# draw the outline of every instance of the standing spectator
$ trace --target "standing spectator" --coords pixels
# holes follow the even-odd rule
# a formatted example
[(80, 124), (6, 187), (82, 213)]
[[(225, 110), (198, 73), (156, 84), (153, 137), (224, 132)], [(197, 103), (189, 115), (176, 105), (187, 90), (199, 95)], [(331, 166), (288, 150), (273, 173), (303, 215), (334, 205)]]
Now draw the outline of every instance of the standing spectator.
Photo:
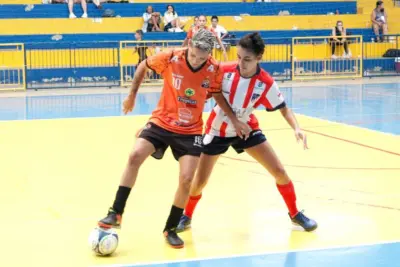
[(198, 26), (198, 24), (199, 16), (195, 16), (194, 18), (194, 22), (191, 27), (191, 28), (194, 27)]
[(383, 35), (386, 35), (388, 32), (388, 27), (387, 14), (383, 6), (383, 1), (377, 1), (376, 4), (376, 8), (372, 11), (371, 18), (374, 34), (375, 32), (376, 39), (378, 43), (380, 40), (380, 35), (379, 31), (382, 30)]
[(212, 16), (211, 20), (212, 26), (212, 27), (217, 34), (217, 35), (222, 41), (228, 34), (228, 33), (226, 29), (222, 26), (218, 24), (219, 20), (217, 16)]
[(201, 29), (205, 29), (209, 31), (215, 35), (213, 36), (215, 36), (219, 46), (221, 47), (225, 61), (227, 61), (228, 60), (226, 51), (224, 46), (221, 40), (214, 29), (211, 27), (206, 27), (207, 19), (205, 15), (200, 15), (198, 21), (198, 25), (194, 27), (193, 27), (187, 32), (187, 36), (183, 43), (183, 46), (187, 46), (189, 43), (189, 42), (196, 33), (197, 31)]
[(150, 5), (149, 5), (146, 10), (147, 11), (143, 13), (143, 18), (144, 22), (143, 25), (142, 30), (144, 33), (148, 32), (157, 31), (161, 31), (160, 26), (161, 18), (161, 14), (158, 12), (154, 12), (153, 7)]
[(73, 9), (74, 3), (79, 3), (80, 1), (83, 11), (83, 13), (82, 18), (86, 18), (88, 17), (87, 10), (87, 5), (86, 0), (68, 0), (69, 18), (72, 19), (76, 18), (76, 16), (73, 12)]
[(330, 56), (334, 59), (338, 57), (335, 54), (335, 49), (337, 45), (342, 46), (343, 44), (345, 50), (343, 58), (344, 57), (346, 58), (350, 56), (348, 45), (348, 41), (346, 39), (346, 30), (343, 26), (343, 22), (338, 20), (336, 25), (332, 30), (332, 41), (331, 39), (332, 56)]
[(176, 29), (181, 29), (180, 18), (179, 20), (178, 13), (177, 13), (172, 5), (168, 5), (167, 7), (167, 11), (164, 14), (164, 31), (173, 31), (174, 27)]

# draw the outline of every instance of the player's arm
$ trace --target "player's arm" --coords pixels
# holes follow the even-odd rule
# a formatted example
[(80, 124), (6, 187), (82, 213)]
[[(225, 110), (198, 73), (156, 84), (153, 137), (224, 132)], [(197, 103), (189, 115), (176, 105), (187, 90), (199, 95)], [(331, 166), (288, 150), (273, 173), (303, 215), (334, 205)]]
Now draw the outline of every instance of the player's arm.
[(129, 94), (130, 95), (134, 97), (136, 97), (136, 95), (143, 80), (145, 76), (146, 72), (148, 68), (147, 67), (146, 60), (143, 60), (138, 66), (135, 72), (131, 87)]
[(267, 85), (269, 88), (261, 98), (259, 103), (256, 105), (261, 104), (265, 106), (267, 111), (271, 111), (280, 110), (281, 114), (294, 131), (296, 136), (297, 141), (303, 140), (304, 149), (308, 149), (306, 135), (302, 131), (293, 112), (287, 107), (283, 96), (279, 89), (279, 87), (273, 79), (270, 76), (267, 81)]
[(134, 107), (136, 95), (148, 69), (152, 70), (159, 74), (163, 73), (168, 66), (170, 58), (172, 54), (172, 50), (171, 52), (163, 52), (154, 56), (152, 56), (141, 62), (135, 72), (130, 91), (128, 95), (125, 99), (123, 103), (123, 109), (124, 115), (132, 111)]
[(244, 123), (238, 120), (230, 105), (226, 100), (221, 91), (223, 78), (223, 71), (220, 65), (215, 76), (215, 81), (213, 82), (208, 90), (208, 94), (211, 94), (214, 99), (215, 99), (216, 103), (223, 111), (233, 124), (235, 128), (237, 134), (242, 138), (247, 139), (249, 135), (251, 130), (247, 123)]
[(219, 107), (223, 110), (226, 115), (231, 121), (235, 128), (237, 134), (242, 138), (246, 139), (249, 137), (250, 131), (251, 130), (247, 124), (247, 123), (242, 122), (239, 120), (237, 118), (231, 107), (221, 92), (213, 92), (212, 95), (216, 102)]
[(301, 129), (299, 124), (292, 110), (286, 106), (285, 106), (280, 109), (280, 112), (287, 122), (295, 132), (295, 136), (298, 142), (299, 140), (303, 141), (303, 143), (304, 149), (308, 149), (307, 140), (306, 136)]

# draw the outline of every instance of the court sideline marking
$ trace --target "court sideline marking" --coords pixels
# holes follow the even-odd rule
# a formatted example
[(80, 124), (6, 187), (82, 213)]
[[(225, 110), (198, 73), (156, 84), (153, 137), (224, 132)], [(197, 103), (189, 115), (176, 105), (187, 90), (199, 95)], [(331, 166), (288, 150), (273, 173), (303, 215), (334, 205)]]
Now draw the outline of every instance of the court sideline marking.
[(304, 249), (286, 250), (282, 250), (271, 252), (248, 253), (244, 254), (236, 255), (225, 256), (211, 257), (203, 257), (190, 259), (186, 259), (167, 261), (161, 261), (141, 263), (127, 264), (117, 264), (105, 265), (107, 264), (99, 265), (93, 265), (90, 267), (127, 267), (144, 266), (148, 266), (166, 264), (181, 263), (212, 260), (232, 259), (250, 257), (258, 256), (262, 256), (282, 254), (317, 251), (332, 250), (336, 249), (349, 248), (366, 247), (379, 245), (394, 244), (399, 243), (400, 246), (400, 240), (394, 240), (392, 241), (387, 241), (375, 242), (363, 243), (355, 245), (344, 245), (332, 246), (321, 248)]

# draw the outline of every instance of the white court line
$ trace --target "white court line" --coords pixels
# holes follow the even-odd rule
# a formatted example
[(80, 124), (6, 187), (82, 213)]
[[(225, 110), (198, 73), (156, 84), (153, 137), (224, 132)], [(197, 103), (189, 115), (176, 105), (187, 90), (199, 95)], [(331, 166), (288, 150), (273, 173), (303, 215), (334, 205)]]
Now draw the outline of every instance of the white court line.
[(394, 94), (379, 93), (377, 92), (367, 92), (367, 94), (377, 95), (386, 96), (398, 98), (400, 98), (400, 96), (398, 96)]
[(377, 242), (363, 243), (355, 245), (343, 245), (333, 246), (321, 248), (305, 249), (287, 250), (282, 250), (271, 252), (248, 253), (248, 254), (235, 255), (215, 257), (204, 257), (200, 258), (186, 259), (170, 261), (147, 262), (145, 263), (123, 264), (101, 265), (93, 265), (90, 267), (126, 267), (145, 266), (149, 266), (161, 264), (166, 264), (181, 263), (201, 261), (215, 260), (226, 259), (233, 259), (249, 257), (258, 256), (262, 256), (287, 253), (309, 252), (318, 251), (338, 249), (347, 248), (355, 248), (359, 247), (380, 245), (391, 244), (399, 243), (400, 246), (400, 240), (395, 240), (393, 241), (383, 241)]
[[(399, 135), (392, 133), (381, 131), (370, 129), (368, 128), (355, 125), (353, 125), (341, 122), (337, 122), (326, 119), (318, 118), (319, 117), (314, 117), (307, 115), (301, 114), (303, 113), (298, 113), (299, 115), (310, 118), (319, 120), (325, 122), (326, 122), (343, 126), (347, 126), (359, 129), (371, 131), (377, 133), (384, 134), (396, 137), (400, 137), (400, 135)], [(386, 114), (381, 114), (384, 115), (388, 115)], [(394, 113), (397, 114), (399, 113)], [(307, 129), (306, 127), (305, 129)]]

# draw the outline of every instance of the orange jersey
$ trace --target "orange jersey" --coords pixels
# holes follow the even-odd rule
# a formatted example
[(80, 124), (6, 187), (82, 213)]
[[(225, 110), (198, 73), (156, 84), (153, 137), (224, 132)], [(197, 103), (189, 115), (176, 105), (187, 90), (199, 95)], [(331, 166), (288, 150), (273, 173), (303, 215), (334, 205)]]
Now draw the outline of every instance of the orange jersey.
[[(188, 31), (187, 35), (187, 39), (192, 39), (195, 34), (200, 28), (199, 26), (195, 26), (193, 27)], [(212, 27), (208, 27), (206, 26), (203, 28), (209, 31), (215, 35), (217, 38), (217, 33), (215, 31)]]
[(187, 58), (187, 54), (188, 48), (167, 52), (163, 52), (148, 58), (146, 62), (148, 67), (163, 76), (164, 83), (160, 99), (156, 108), (153, 112), (150, 121), (169, 131), (181, 134), (202, 134), (203, 125), (202, 114), (207, 95), (207, 93), (213, 93), (220, 92), (223, 76), (218, 63), (210, 56), (202, 67), (198, 70), (194, 70), (188, 65)]

